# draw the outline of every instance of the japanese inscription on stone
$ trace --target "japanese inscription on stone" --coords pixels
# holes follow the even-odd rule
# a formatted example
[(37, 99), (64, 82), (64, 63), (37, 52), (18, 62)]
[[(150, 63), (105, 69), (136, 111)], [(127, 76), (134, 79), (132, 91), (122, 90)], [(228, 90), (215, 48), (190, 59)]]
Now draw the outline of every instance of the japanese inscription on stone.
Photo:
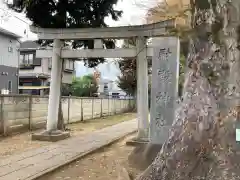
[(164, 104), (166, 106), (168, 102), (169, 102), (171, 98), (168, 94), (167, 92), (158, 92), (157, 96), (156, 97), (156, 103), (159, 104)]
[(160, 48), (158, 56), (158, 59), (161, 61), (168, 61), (169, 56), (171, 53), (170, 48)]
[(156, 117), (156, 126), (159, 128), (165, 124), (165, 120), (161, 113), (158, 113)]
[(168, 129), (172, 124), (175, 114), (175, 101), (177, 100), (178, 90), (179, 54), (179, 39), (174, 37), (164, 37), (160, 38), (157, 38), (153, 40), (154, 49), (154, 53), (152, 61), (152, 78), (151, 101), (151, 111), (150, 134), (150, 142), (157, 144), (162, 144), (166, 139), (168, 135)]

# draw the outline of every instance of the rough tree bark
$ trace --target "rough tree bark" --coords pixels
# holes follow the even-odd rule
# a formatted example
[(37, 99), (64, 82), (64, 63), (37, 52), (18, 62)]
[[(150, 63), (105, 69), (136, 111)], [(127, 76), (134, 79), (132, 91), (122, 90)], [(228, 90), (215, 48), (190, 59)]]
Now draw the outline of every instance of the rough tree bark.
[(240, 179), (240, 154), (235, 139), (235, 127), (240, 115), (240, 105), (239, 100), (240, 86), (240, 70), (239, 48), (240, 20), (240, 0), (191, 0), (192, 10), (192, 22), (193, 34), (191, 38), (188, 60), (188, 69), (186, 73), (186, 78), (184, 86), (184, 95), (181, 104), (177, 110), (175, 122), (173, 124), (169, 139), (165, 142), (161, 150), (154, 161), (136, 180), (222, 180), (231, 180)]

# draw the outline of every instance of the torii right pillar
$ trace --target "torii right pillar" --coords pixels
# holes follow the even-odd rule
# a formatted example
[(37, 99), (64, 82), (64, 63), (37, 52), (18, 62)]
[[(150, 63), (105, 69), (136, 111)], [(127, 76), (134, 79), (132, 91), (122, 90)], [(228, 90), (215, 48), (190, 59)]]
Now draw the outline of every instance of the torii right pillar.
[(147, 48), (147, 42), (145, 37), (139, 37), (136, 39), (137, 59), (137, 112), (138, 126), (138, 130), (137, 141), (149, 141), (149, 108), (148, 101), (149, 103), (148, 96), (148, 69)]

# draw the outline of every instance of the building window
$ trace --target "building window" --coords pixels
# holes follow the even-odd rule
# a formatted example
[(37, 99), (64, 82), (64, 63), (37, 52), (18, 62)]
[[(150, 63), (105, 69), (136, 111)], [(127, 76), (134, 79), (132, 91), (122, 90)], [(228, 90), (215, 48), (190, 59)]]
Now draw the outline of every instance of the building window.
[(12, 52), (11, 53), (13, 52), (13, 48), (12, 47), (8, 47), (8, 52)]
[(33, 63), (33, 54), (21, 54), (20, 57), (20, 64), (28, 65), (32, 65)]
[(112, 93), (112, 98), (117, 99), (119, 99), (120, 98), (119, 93)]
[(20, 55), (20, 64), (23, 64), (24, 59), (24, 55)]
[(108, 84), (106, 83), (104, 83), (104, 92), (108, 92)]
[(8, 81), (8, 88), (9, 92), (12, 92), (12, 81)]
[[(69, 70), (74, 71), (74, 61), (72, 60), (65, 59), (64, 62), (64, 70)], [(52, 60), (50, 57), (48, 60), (48, 67), (51, 68), (52, 68)]]
[(65, 65), (64, 69), (67, 70), (72, 70), (73, 72), (74, 68), (74, 61), (73, 60), (65, 59), (65, 61), (64, 65)]

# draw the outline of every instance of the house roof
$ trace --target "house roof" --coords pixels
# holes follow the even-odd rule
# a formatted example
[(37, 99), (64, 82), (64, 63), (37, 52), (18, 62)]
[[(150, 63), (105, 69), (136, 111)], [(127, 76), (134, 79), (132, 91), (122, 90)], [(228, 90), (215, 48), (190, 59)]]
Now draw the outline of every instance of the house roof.
[(35, 50), (39, 48), (41, 46), (39, 44), (34, 41), (25, 41), (21, 43), (20, 48), (22, 50), (27, 49), (25, 50), (30, 49)]
[(0, 34), (4, 35), (9, 36), (16, 39), (21, 38), (21, 36), (20, 36), (5, 29), (0, 27)]

